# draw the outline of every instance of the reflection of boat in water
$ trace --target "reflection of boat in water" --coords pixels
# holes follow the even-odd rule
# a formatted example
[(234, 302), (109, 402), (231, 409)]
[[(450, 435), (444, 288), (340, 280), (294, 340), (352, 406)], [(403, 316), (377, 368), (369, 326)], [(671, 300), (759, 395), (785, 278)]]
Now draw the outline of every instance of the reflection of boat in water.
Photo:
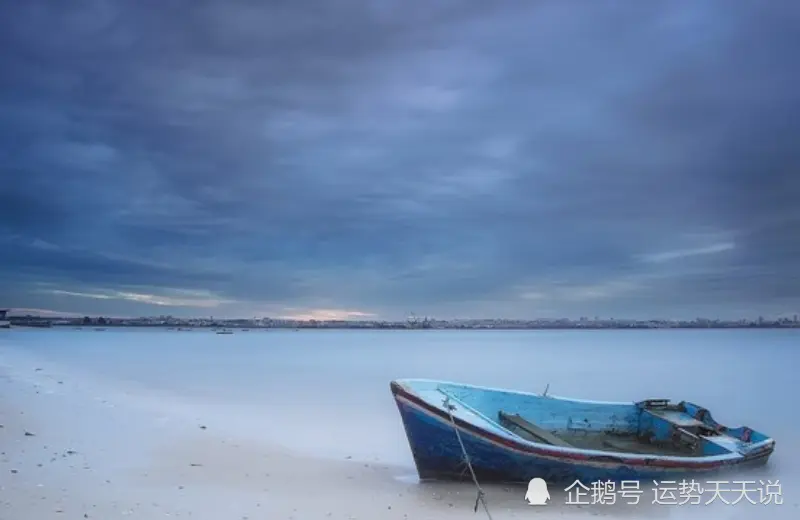
[(10, 321), (6, 320), (7, 316), (8, 309), (0, 309), (0, 329), (9, 329), (11, 325), (10, 326)]
[(553, 481), (629, 480), (673, 478), (680, 474), (707, 473), (729, 467), (764, 464), (775, 449), (775, 440), (747, 427), (730, 428), (716, 422), (705, 408), (688, 402), (672, 403), (664, 398), (625, 403), (586, 401), (519, 392), (428, 380), (404, 379), (392, 381), (390, 386), (401, 416), (420, 479), (462, 480), (472, 478), (464, 462), (468, 459), (478, 479), (490, 481), (529, 482), (534, 476)]

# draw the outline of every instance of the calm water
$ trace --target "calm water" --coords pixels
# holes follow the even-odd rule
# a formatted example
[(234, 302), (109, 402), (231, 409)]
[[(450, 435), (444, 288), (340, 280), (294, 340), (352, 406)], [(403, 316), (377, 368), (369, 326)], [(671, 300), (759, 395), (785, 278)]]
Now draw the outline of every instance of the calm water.
[(0, 335), (0, 363), (27, 369), (32, 365), (61, 374), (69, 374), (102, 395), (123, 395), (133, 403), (165, 415), (189, 414), (244, 435), (265, 438), (314, 455), (373, 459), (413, 467), (400, 420), (387, 388), (391, 378), (426, 377), (541, 392), (549, 382), (553, 395), (605, 400), (631, 400), (666, 397), (691, 400), (711, 409), (717, 419), (732, 425), (745, 424), (771, 434), (779, 442), (770, 473), (795, 482), (800, 474), (800, 452), (795, 448), (800, 422), (794, 410), (800, 387), (796, 376), (800, 358), (800, 331), (780, 330), (698, 331), (252, 331), (220, 336), (208, 331), (179, 332), (163, 330), (111, 329), (103, 332), (55, 329), (3, 331)]

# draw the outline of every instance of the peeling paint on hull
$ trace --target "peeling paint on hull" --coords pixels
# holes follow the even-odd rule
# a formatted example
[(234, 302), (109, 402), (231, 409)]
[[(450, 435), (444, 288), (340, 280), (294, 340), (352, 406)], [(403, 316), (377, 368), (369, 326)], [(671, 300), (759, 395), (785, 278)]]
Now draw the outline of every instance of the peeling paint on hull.
[[(650, 480), (675, 479), (685, 475), (702, 473), (706, 475), (733, 466), (764, 464), (774, 450), (774, 441), (770, 440), (765, 449), (761, 449), (749, 456), (735, 454), (725, 457), (646, 457), (623, 453), (604, 452), (600, 453), (590, 450), (565, 450), (519, 438), (514, 440), (513, 435), (503, 436), (459, 418), (454, 418), (477, 477), (483, 482), (528, 482), (531, 478), (539, 477), (552, 482), (571, 482), (578, 480), (586, 483), (599, 480)], [(407, 437), (420, 479), (425, 480), (470, 480), (470, 476), (449, 415), (446, 411), (417, 396), (409, 386), (392, 381), (391, 389), (403, 422)]]

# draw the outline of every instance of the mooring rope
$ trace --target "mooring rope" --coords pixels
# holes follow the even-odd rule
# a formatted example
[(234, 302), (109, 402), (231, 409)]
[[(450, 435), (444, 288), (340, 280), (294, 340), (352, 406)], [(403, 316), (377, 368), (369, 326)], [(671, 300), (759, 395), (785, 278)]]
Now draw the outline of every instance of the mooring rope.
[(456, 436), (460, 446), (464, 460), (470, 472), (473, 481), (477, 489), (477, 495), (474, 508), (474, 512), (477, 512), (479, 503), (482, 504), (487, 516), (489, 520), (493, 520), (485, 499), (485, 494), (479, 483), (468, 454), (453, 416), (452, 411), (456, 407), (450, 403), (450, 397), (446, 395), (443, 404), (448, 413), (450, 421), (456, 434)]

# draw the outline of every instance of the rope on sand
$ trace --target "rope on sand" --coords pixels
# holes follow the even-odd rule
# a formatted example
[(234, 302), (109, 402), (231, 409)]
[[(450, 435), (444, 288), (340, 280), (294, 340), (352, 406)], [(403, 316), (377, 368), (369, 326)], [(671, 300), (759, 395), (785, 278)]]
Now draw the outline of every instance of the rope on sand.
[(477, 489), (477, 495), (474, 508), (474, 512), (477, 512), (480, 503), (483, 507), (489, 520), (493, 520), (485, 499), (485, 494), (479, 483), (468, 454), (460, 434), (460, 432), (455, 422), (454, 417), (452, 412), (456, 407), (450, 403), (450, 396), (446, 396), (443, 402), (444, 407), (447, 411), (461, 449), (464, 460), (470, 472), (473, 481)]

